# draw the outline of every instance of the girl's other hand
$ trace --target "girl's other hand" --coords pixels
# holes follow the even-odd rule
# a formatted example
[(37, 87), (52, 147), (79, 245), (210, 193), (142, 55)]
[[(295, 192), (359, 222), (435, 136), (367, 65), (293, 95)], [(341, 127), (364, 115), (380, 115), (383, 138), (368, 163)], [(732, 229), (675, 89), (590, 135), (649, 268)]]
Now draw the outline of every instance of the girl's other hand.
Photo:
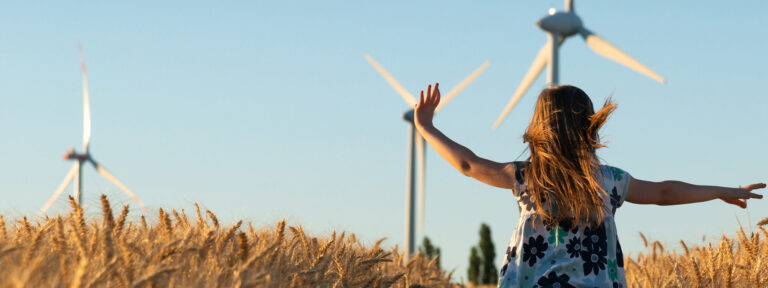
[(432, 85), (428, 85), (426, 94), (425, 96), (423, 89), (420, 93), (419, 102), (414, 108), (414, 119), (415, 125), (422, 127), (432, 125), (432, 121), (434, 114), (434, 112), (439, 103), (440, 99), (439, 83), (435, 83), (434, 92), (432, 89)]
[(719, 198), (724, 201), (731, 204), (738, 206), (742, 208), (746, 208), (747, 204), (746, 200), (753, 198), (762, 199), (763, 196), (751, 192), (752, 190), (766, 188), (766, 183), (755, 183), (757, 184), (752, 184), (745, 187), (733, 188), (726, 190), (721, 191)]

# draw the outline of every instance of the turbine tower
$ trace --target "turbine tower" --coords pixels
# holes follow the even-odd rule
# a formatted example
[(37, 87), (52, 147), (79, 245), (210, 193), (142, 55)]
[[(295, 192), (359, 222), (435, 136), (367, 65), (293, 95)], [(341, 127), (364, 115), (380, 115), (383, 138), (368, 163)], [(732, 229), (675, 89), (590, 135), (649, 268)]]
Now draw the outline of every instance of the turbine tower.
[(549, 15), (538, 20), (537, 25), (546, 32), (548, 41), (540, 50), (533, 63), (512, 97), (492, 128), (497, 129), (502, 122), (545, 67), (548, 67), (547, 84), (550, 88), (559, 84), (559, 47), (565, 39), (576, 34), (580, 34), (590, 48), (596, 53), (658, 81), (664, 83), (665, 79), (656, 73), (596, 34), (587, 29), (583, 24), (579, 16), (575, 13), (572, 0), (565, 0), (565, 12), (557, 11), (553, 8), (549, 8)]
[[(405, 121), (409, 123), (409, 133), (410, 137), (408, 147), (408, 163), (406, 198), (406, 207), (405, 250), (409, 256), (415, 252), (415, 233), (414, 229), (415, 223), (415, 204), (416, 176), (415, 162), (418, 162), (418, 189), (420, 209), (419, 212), (419, 226), (421, 231), (424, 232), (425, 190), (425, 150), (426, 144), (424, 139), (417, 131), (414, 124), (414, 113), (413, 108), (417, 103), (416, 98), (408, 92), (383, 68), (372, 58), (366, 54), (365, 58), (397, 92), (410, 107), (402, 116)], [(473, 81), (490, 65), (490, 61), (487, 61), (443, 97), (441, 101), (435, 109), (436, 114), (461, 91)]]
[(130, 197), (143, 209), (146, 208), (136, 195), (131, 192), (127, 187), (109, 172), (103, 166), (96, 162), (90, 153), (89, 148), (91, 133), (91, 120), (86, 68), (81, 45), (78, 46), (81, 60), (81, 65), (83, 80), (83, 105), (84, 110), (83, 119), (84, 123), (83, 130), (83, 151), (80, 155), (70, 146), (63, 158), (66, 160), (71, 160), (75, 161), (72, 167), (61, 184), (48, 201), (40, 210), (39, 215), (44, 214), (47, 209), (51, 206), (69, 184), (74, 180), (74, 199), (82, 206), (82, 171), (84, 163), (89, 163), (105, 178), (117, 186)]

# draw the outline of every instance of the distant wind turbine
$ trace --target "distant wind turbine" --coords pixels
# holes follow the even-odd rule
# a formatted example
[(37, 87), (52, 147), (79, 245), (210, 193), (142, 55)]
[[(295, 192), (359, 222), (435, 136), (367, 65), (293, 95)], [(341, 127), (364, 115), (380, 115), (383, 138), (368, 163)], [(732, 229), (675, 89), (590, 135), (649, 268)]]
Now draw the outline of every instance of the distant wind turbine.
[[(406, 90), (383, 68), (372, 58), (366, 54), (365, 58), (398, 93), (409, 106), (411, 108), (403, 114), (403, 118), (410, 124), (410, 137), (408, 149), (408, 156), (409, 162), (407, 175), (406, 206), (405, 250), (409, 255), (414, 253), (415, 245), (414, 217), (415, 207), (415, 187), (416, 169), (414, 169), (414, 163), (418, 158), (419, 198), (420, 207), (419, 216), (420, 231), (424, 232), (425, 190), (425, 140), (417, 131), (414, 125), (414, 114), (413, 107), (417, 104), (417, 100)], [(444, 96), (436, 108), (435, 113), (439, 112), (442, 108), (473, 81), (490, 65), (490, 61), (487, 61)]]
[(116, 185), (135, 201), (141, 208), (145, 208), (143, 204), (136, 195), (131, 192), (127, 187), (97, 162), (93, 158), (89, 151), (89, 147), (91, 135), (91, 120), (88, 88), (85, 63), (81, 46), (79, 45), (79, 49), (81, 61), (81, 66), (83, 78), (83, 88), (84, 110), (83, 119), (84, 123), (83, 130), (83, 153), (79, 154), (70, 146), (67, 151), (63, 159), (76, 161), (63, 181), (55, 192), (45, 205), (40, 210), (39, 215), (43, 215), (45, 212), (55, 201), (69, 184), (74, 180), (74, 197), (77, 202), (82, 205), (82, 172), (83, 164), (87, 162), (93, 165), (96, 170), (105, 178)]
[(581, 20), (575, 12), (572, 0), (565, 0), (565, 12), (556, 11), (554, 7), (549, 9), (549, 15), (542, 18), (537, 22), (538, 26), (547, 32), (548, 42), (543, 46), (509, 102), (495, 123), (493, 129), (497, 129), (502, 122), (520, 99), (534, 82), (545, 66), (548, 66), (547, 84), (551, 87), (558, 85), (559, 59), (558, 53), (560, 44), (567, 38), (577, 33), (581, 35), (592, 50), (596, 53), (647, 76), (661, 83), (665, 83), (665, 79), (630, 56), (620, 50), (605, 40), (584, 27)]

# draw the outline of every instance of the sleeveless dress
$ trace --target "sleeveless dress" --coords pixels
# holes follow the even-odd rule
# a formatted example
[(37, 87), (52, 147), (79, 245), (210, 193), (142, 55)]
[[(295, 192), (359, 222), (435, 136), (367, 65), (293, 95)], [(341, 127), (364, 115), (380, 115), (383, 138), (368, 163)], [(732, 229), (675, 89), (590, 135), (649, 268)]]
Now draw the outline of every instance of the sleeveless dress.
[(499, 274), (499, 287), (534, 287), (538, 288), (551, 287), (606, 287), (623, 288), (627, 286), (624, 271), (623, 254), (618, 240), (614, 217), (617, 208), (621, 206), (626, 196), (630, 175), (620, 169), (604, 165), (600, 166), (598, 180), (602, 187), (609, 195), (604, 201), (611, 212), (599, 226), (575, 223), (566, 220), (549, 227), (542, 222), (540, 217), (533, 221), (535, 205), (530, 202), (527, 186), (524, 180), (526, 162), (515, 162), (516, 183), (513, 193), (519, 206), (520, 217), (514, 233), (510, 240)]

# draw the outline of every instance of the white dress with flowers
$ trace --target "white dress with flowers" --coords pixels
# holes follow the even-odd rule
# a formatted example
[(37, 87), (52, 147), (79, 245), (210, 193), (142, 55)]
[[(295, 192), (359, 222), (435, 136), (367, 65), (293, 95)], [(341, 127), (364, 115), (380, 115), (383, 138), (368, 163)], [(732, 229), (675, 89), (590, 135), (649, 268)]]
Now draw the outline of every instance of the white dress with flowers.
[(533, 217), (536, 206), (529, 201), (529, 195), (524, 178), (526, 162), (515, 162), (517, 182), (513, 191), (519, 206), (520, 216), (517, 226), (508, 246), (499, 274), (499, 287), (606, 287), (625, 288), (626, 284), (622, 251), (617, 236), (617, 232), (614, 220), (616, 209), (621, 206), (626, 196), (630, 175), (615, 167), (601, 165), (598, 180), (603, 188), (609, 195), (605, 200), (606, 206), (611, 208), (611, 213), (605, 217), (604, 223), (597, 227), (583, 223), (573, 223), (566, 221), (547, 227), (538, 216), (534, 224)]

